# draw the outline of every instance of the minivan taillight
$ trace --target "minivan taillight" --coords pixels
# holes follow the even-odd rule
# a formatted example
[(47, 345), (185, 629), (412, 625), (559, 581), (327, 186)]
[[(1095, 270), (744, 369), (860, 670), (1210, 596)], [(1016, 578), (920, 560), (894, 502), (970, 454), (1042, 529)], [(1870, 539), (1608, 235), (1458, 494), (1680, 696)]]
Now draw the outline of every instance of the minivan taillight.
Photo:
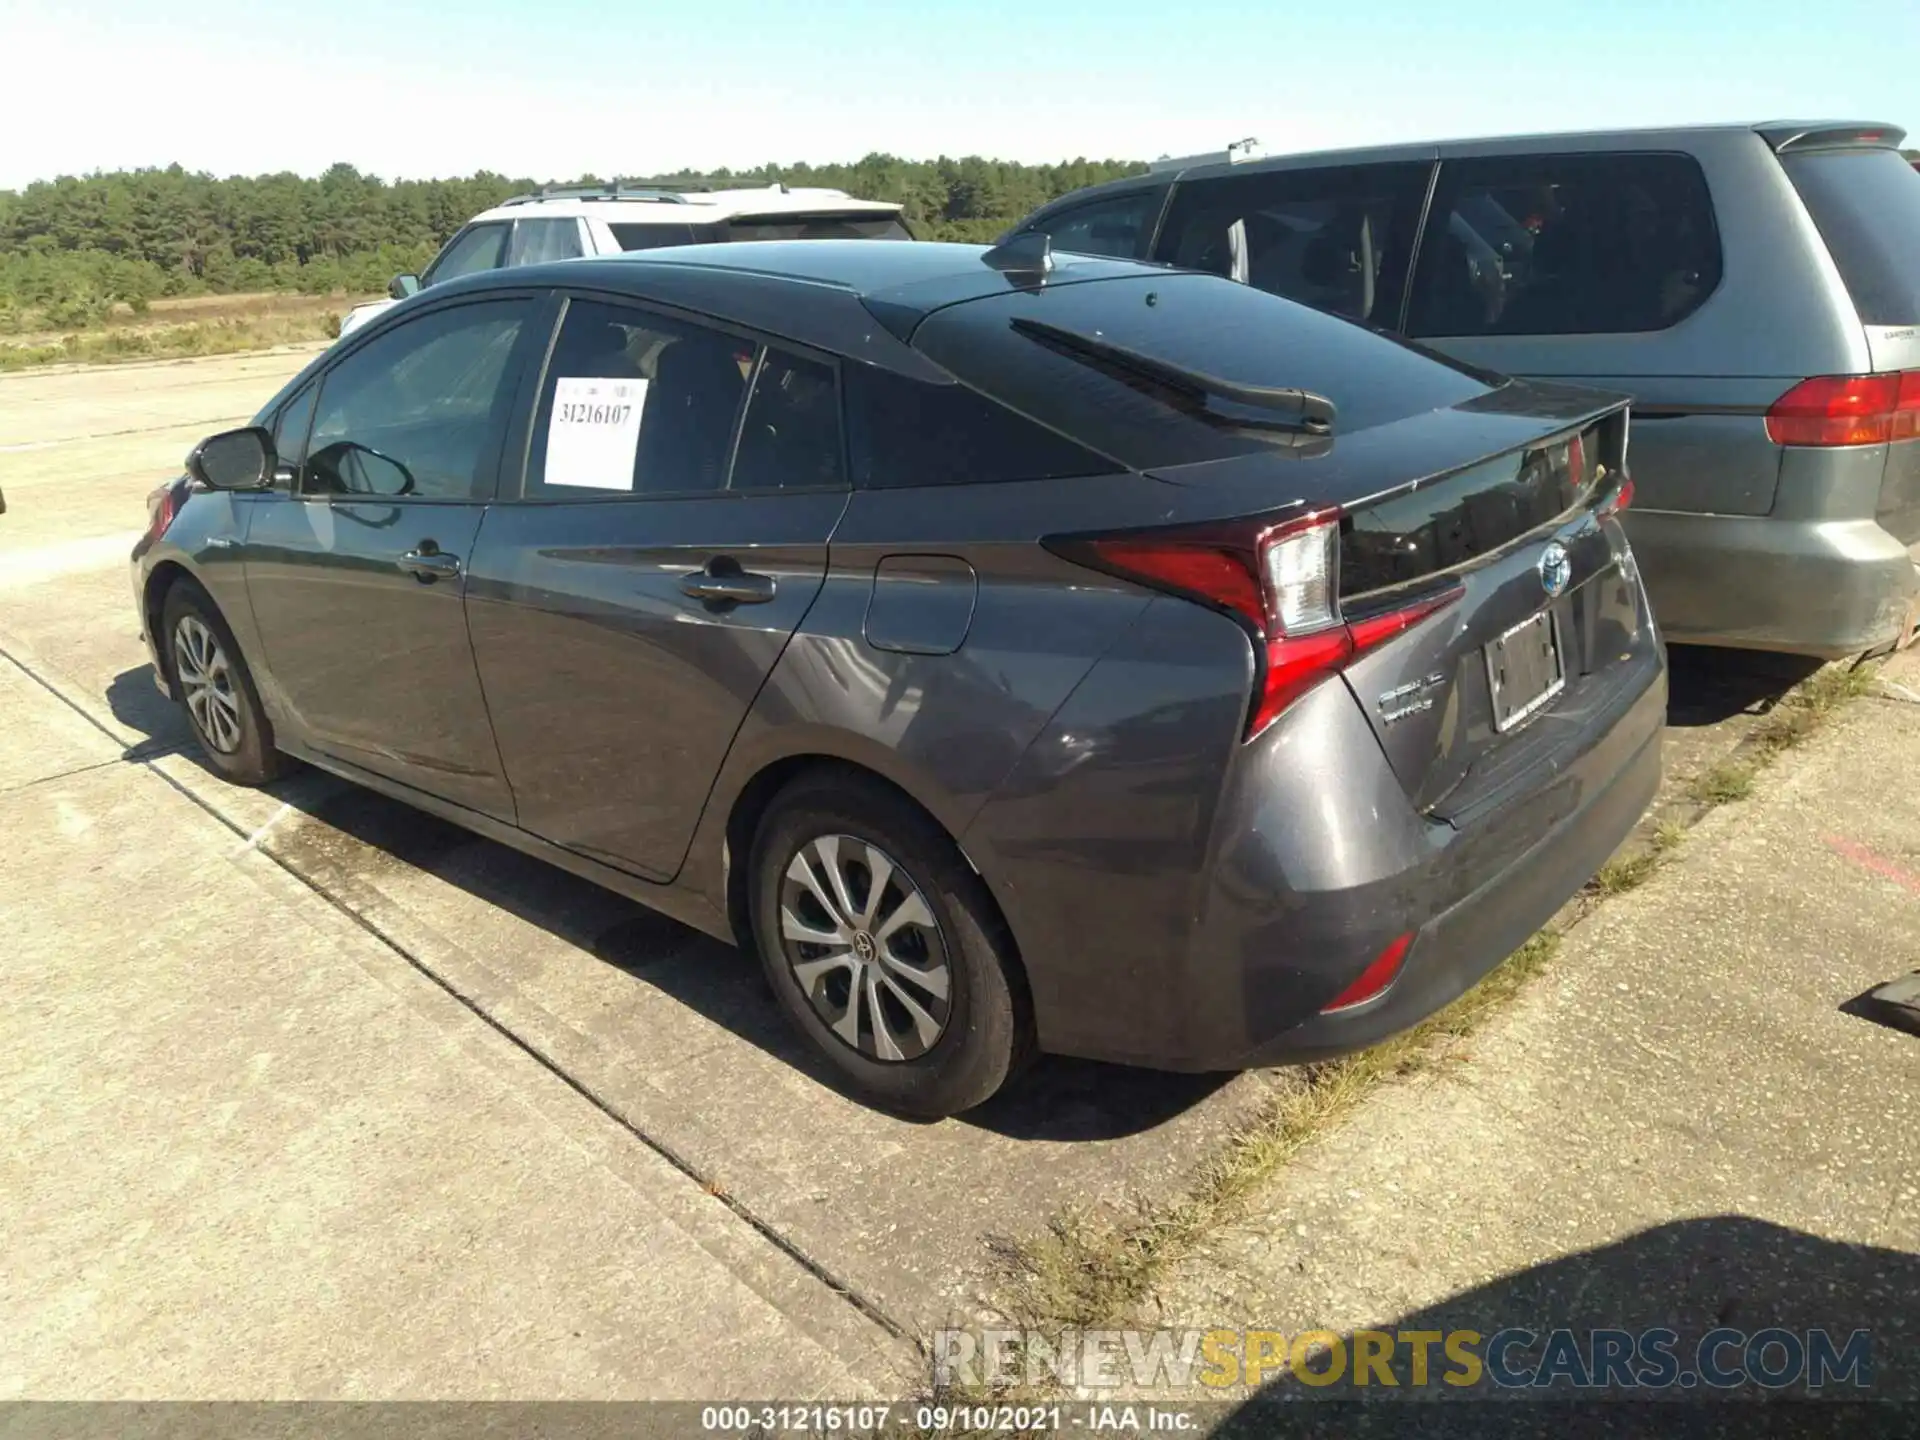
[(1768, 436), (1776, 444), (1801, 447), (1829, 447), (1883, 444), (1920, 437), (1920, 370), (1897, 373), (1814, 377), (1797, 384), (1770, 407), (1765, 420)]
[(1162, 532), (1049, 542), (1065, 558), (1223, 610), (1241, 622), (1255, 640), (1262, 671), (1244, 737), (1252, 740), (1303, 695), (1355, 659), (1458, 600), (1465, 591), (1461, 584), (1350, 620), (1342, 616), (1338, 600), (1339, 511), (1330, 509), (1273, 526), (1257, 520)]

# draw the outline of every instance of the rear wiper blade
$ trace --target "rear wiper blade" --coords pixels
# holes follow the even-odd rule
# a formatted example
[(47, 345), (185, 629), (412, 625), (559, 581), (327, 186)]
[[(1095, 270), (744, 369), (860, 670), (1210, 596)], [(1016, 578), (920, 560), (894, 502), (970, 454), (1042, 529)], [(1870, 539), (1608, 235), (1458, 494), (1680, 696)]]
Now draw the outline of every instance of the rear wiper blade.
[(1241, 425), (1282, 429), (1317, 436), (1330, 435), (1337, 413), (1334, 403), (1323, 395), (1300, 388), (1258, 386), (1214, 376), (1092, 336), (1026, 317), (1013, 318), (1012, 328), (1064, 353), (1128, 372), (1206, 405), (1209, 400), (1221, 400), (1255, 413), (1228, 415), (1213, 410), (1213, 417)]

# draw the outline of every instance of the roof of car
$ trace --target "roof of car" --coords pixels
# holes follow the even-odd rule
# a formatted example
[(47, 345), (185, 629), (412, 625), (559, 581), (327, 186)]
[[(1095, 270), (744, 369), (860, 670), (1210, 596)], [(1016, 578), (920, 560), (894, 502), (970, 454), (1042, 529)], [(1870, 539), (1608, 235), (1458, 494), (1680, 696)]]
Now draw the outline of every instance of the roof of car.
[(1177, 164), (1073, 191), (1041, 207), (1020, 224), (1073, 207), (1104, 194), (1120, 193), (1224, 175), (1313, 166), (1447, 159), (1497, 155), (1509, 151), (1542, 152), (1558, 148), (1576, 151), (1617, 148), (1623, 145), (1646, 149), (1683, 148), (1689, 140), (1756, 133), (1777, 147), (1790, 137), (1852, 132), (1876, 132), (1882, 143), (1895, 147), (1905, 138), (1903, 128), (1882, 122), (1840, 119), (1800, 120), (1796, 119), (1453, 138), (1314, 151), (1277, 152), (1232, 161), (1209, 155), (1183, 167)]
[[(840, 286), (865, 297), (931, 281), (945, 279), (975, 281), (991, 289), (1005, 288), (1008, 274), (986, 262), (989, 246), (947, 242), (879, 242), (851, 239), (831, 239), (804, 242), (762, 241), (699, 245), (630, 253), (606, 258), (619, 267), (692, 266), (710, 270), (737, 271)], [(1159, 272), (1159, 268), (1130, 261), (1055, 254), (1049, 282), (1095, 277), (1091, 271)]]
[(896, 203), (856, 199), (839, 190), (819, 188), (791, 188), (778, 184), (756, 188), (707, 190), (617, 183), (598, 187), (565, 187), (514, 197), (473, 217), (475, 222), (519, 218), (531, 213), (569, 217), (596, 215), (621, 223), (693, 224), (720, 221), (744, 215), (767, 216), (823, 212), (897, 215), (902, 207)]
[(988, 264), (989, 247), (968, 244), (850, 239), (716, 243), (566, 260), (462, 276), (421, 293), (433, 297), (551, 287), (625, 295), (678, 307), (843, 354), (865, 353), (877, 318), (894, 336), (904, 338), (918, 321), (938, 308), (1014, 289), (1134, 276), (1166, 276), (1166, 267), (1076, 254), (1055, 255), (1052, 269), (1043, 276)]

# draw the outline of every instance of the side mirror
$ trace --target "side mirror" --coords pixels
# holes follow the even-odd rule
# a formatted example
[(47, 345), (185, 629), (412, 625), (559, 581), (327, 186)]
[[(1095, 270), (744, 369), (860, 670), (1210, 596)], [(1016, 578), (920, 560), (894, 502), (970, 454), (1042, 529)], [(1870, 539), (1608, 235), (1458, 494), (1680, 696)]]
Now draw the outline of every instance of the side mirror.
[(395, 275), (387, 288), (389, 296), (396, 301), (405, 299), (420, 291), (421, 284), (418, 276), (410, 273)]
[(415, 482), (411, 472), (401, 463), (370, 448), (349, 440), (341, 440), (322, 448), (308, 457), (306, 468), (308, 491), (342, 496), (397, 497), (413, 494)]
[(262, 427), (247, 427), (212, 436), (200, 442), (187, 457), (186, 470), (192, 478), (210, 489), (230, 491), (260, 490), (270, 486), (277, 459), (272, 433)]

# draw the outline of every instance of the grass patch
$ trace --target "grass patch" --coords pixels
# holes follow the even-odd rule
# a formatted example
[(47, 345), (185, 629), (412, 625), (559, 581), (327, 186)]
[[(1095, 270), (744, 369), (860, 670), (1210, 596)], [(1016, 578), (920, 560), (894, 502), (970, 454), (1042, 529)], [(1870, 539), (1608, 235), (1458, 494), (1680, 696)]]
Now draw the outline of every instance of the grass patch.
[(1645, 842), (1630, 852), (1618, 855), (1608, 861), (1584, 887), (1584, 893), (1593, 898), (1605, 898), (1632, 890), (1642, 884), (1655, 873), (1684, 838), (1686, 828), (1672, 820), (1662, 820)]
[(0, 343), (0, 371), (18, 371), (52, 364), (99, 363), (228, 354), (337, 337), (341, 317), (334, 310), (305, 313), (224, 317), (185, 324), (141, 328), (121, 327), (71, 333), (50, 343)]
[(1751, 793), (1757, 766), (1749, 761), (1723, 760), (1708, 770), (1695, 777), (1689, 788), (1690, 797), (1701, 805), (1710, 807), (1746, 799)]
[(1867, 664), (1843, 665), (1827, 665), (1787, 691), (1755, 727), (1735, 753), (1693, 779), (1688, 791), (1691, 799), (1704, 808), (1745, 800), (1751, 795), (1757, 773), (1783, 753), (1814, 735), (1834, 713), (1850, 702), (1872, 692), (1879, 666)]
[(1838, 708), (1872, 692), (1879, 667), (1873, 664), (1837, 665), (1826, 666), (1787, 692), (1757, 726), (1751, 739), (1759, 763), (1764, 763), (1809, 738)]

